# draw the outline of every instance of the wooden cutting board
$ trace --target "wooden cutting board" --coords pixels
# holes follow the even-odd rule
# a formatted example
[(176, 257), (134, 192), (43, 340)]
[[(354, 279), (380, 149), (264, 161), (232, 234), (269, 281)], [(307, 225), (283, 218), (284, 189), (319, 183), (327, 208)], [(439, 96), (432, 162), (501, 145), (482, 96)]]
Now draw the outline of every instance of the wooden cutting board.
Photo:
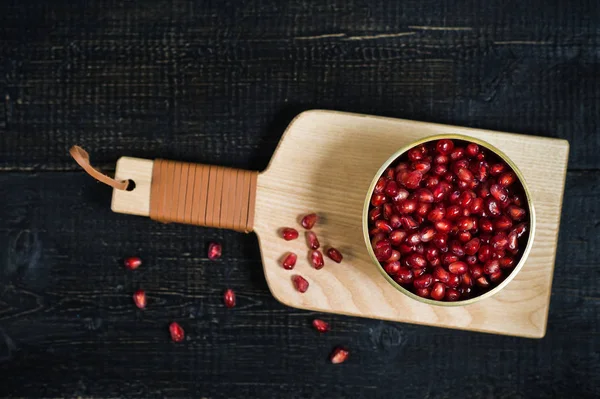
[[(259, 174), (257, 179), (253, 229), (259, 239), (264, 271), (271, 292), (282, 304), (301, 309), (468, 330), (536, 338), (544, 337), (546, 329), (569, 147), (566, 140), (546, 138), (364, 115), (320, 110), (312, 110), (298, 115), (287, 128), (267, 169)], [(461, 134), (479, 138), (497, 147), (513, 160), (521, 170), (531, 191), (536, 211), (537, 230), (531, 252), (522, 270), (500, 293), (477, 303), (461, 307), (442, 307), (418, 302), (404, 295), (389, 284), (369, 258), (362, 233), (361, 221), (363, 206), (369, 185), (380, 166), (398, 149), (416, 140), (437, 134)], [(150, 213), (150, 198), (154, 161), (123, 156), (117, 163), (116, 179), (133, 179), (137, 185), (133, 191), (113, 190), (112, 209), (116, 212), (146, 216)], [(335, 246), (344, 254), (344, 261), (338, 265), (327, 258), (324, 269), (316, 270), (309, 265), (307, 247), (299, 221), (301, 216), (314, 211), (322, 218), (313, 230), (318, 234), (322, 247)], [(308, 291), (301, 295), (294, 288), (290, 279), (293, 274), (303, 275), (311, 283)], [(281, 258), (288, 251), (297, 252), (299, 260), (293, 271), (284, 270), (280, 265)], [(287, 242), (280, 237), (279, 228), (288, 226), (297, 228), (301, 234), (298, 240)]]

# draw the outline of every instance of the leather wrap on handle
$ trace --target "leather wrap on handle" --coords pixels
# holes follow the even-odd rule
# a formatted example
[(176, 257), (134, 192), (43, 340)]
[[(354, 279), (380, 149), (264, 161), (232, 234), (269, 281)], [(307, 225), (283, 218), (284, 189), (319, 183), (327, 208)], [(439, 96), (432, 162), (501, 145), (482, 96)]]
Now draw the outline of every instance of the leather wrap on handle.
[(247, 232), (252, 231), (253, 227), (258, 172), (209, 165), (179, 162), (157, 159), (153, 167), (150, 200), (150, 218), (162, 222), (172, 222), (230, 229)]

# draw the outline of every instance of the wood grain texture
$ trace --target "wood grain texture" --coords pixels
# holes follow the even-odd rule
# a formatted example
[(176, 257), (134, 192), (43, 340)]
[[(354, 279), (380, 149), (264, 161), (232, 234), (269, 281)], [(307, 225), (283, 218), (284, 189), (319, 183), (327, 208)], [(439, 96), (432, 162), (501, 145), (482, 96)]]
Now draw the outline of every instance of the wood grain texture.
[[(597, 398), (600, 390), (600, 288), (598, 281), (600, 198), (599, 74), (600, 18), (596, 1), (456, 1), (322, 0), (126, 1), (4, 1), (0, 9), (0, 336), (0, 397), (204, 397), (371, 398), (375, 397), (454, 398), (462, 385), (470, 388), (460, 395), (471, 398)], [(77, 143), (92, 151), (94, 163), (110, 174), (121, 155), (152, 159), (159, 157), (257, 170), (265, 169), (286, 126), (301, 110), (322, 108), (569, 139), (570, 155), (547, 333), (541, 341), (294, 310), (279, 304), (267, 290), (256, 236), (182, 225), (160, 225), (146, 218), (119, 215), (109, 211), (110, 191), (81, 172), (68, 155), (68, 147)], [(187, 329), (189, 340), (178, 346), (168, 342), (167, 324), (176, 319)], [(334, 345), (349, 346), (351, 359), (339, 367), (331, 367), (325, 358)], [(140, 254), (146, 262), (140, 273), (126, 274), (120, 267), (120, 257)], [(131, 306), (131, 293), (140, 286), (148, 291), (150, 305), (144, 313)], [(221, 307), (221, 290), (229, 286), (237, 290), (239, 307), (229, 312)], [(216, 264), (205, 259), (207, 241), (223, 242), (224, 258)], [(318, 336), (309, 326), (312, 317), (324, 318), (334, 326), (332, 333)]]

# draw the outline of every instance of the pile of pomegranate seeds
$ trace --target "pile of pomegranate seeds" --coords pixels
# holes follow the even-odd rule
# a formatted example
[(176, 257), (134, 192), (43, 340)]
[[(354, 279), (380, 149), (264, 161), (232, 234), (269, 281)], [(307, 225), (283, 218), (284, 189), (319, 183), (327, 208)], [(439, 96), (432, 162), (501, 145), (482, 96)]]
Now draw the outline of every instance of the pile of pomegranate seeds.
[(457, 301), (477, 296), (494, 288), (510, 274), (518, 262), (527, 241), (529, 226), (523, 187), (510, 167), (494, 153), (476, 144), (457, 140), (443, 139), (422, 144), (411, 149), (392, 164), (377, 181), (371, 199), (368, 217), (369, 233), (374, 254), (386, 272), (400, 285), (422, 297), (442, 301)]

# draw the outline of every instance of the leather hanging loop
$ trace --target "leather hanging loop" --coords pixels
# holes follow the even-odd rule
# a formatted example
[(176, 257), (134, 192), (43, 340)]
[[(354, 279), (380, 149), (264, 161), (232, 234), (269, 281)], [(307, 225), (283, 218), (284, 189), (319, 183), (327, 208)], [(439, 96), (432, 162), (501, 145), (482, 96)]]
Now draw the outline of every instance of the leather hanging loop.
[(70, 154), (77, 163), (91, 176), (97, 180), (112, 187), (116, 189), (122, 190), (126, 190), (128, 186), (129, 182), (126, 180), (117, 180), (109, 177), (95, 169), (90, 163), (89, 154), (82, 148), (78, 146), (74, 146), (69, 149)]

